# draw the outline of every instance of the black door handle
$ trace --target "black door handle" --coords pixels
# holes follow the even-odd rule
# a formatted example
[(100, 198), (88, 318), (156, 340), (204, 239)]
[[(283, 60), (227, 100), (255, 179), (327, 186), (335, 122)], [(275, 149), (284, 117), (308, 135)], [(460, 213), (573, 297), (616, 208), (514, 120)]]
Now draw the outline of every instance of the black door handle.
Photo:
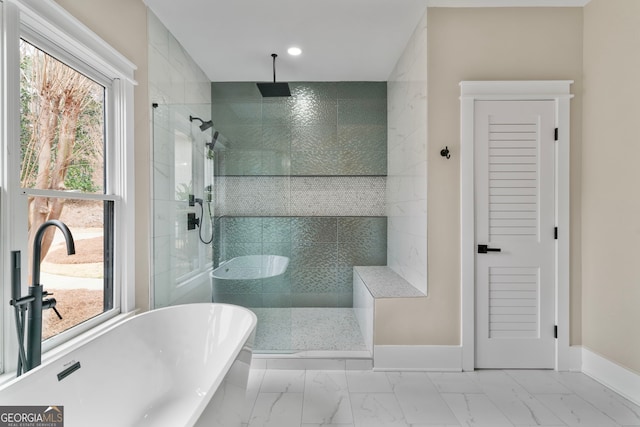
[(480, 244), (478, 246), (478, 253), (480, 253), (484, 254), (490, 252), (501, 252), (501, 249), (499, 248), (489, 248), (488, 245)]

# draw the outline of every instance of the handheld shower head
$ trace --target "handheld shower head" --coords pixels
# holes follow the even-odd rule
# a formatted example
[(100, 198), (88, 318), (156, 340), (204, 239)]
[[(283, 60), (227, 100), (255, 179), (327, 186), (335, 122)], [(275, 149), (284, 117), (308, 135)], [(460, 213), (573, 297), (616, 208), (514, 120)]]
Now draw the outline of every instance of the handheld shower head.
[(213, 150), (218, 138), (219, 134), (219, 132), (217, 131), (215, 131), (211, 142), (205, 143), (205, 145), (209, 150)]
[(203, 121), (202, 119), (190, 115), (189, 118), (190, 122), (192, 122), (195, 120), (197, 120), (201, 122), (201, 125), (199, 126), (200, 130), (204, 132), (205, 131), (213, 126), (212, 120), (207, 121)]

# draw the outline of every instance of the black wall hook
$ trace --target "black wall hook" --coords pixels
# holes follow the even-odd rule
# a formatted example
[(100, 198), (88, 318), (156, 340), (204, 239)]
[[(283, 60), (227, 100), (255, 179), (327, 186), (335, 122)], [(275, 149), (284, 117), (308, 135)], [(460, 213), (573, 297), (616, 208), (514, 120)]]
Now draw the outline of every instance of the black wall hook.
[(447, 158), (445, 159), (449, 159), (451, 158), (450, 151), (448, 148), (448, 146), (444, 146), (446, 147), (440, 151), (440, 154), (441, 156)]

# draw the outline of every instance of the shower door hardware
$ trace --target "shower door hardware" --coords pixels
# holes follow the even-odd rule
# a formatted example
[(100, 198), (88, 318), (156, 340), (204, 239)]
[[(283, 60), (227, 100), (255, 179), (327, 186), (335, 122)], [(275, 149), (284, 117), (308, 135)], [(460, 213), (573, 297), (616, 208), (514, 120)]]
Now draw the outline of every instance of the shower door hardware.
[(478, 247), (478, 253), (485, 254), (489, 252), (501, 252), (501, 249), (499, 248), (491, 248), (487, 246), (489, 245), (479, 244)]

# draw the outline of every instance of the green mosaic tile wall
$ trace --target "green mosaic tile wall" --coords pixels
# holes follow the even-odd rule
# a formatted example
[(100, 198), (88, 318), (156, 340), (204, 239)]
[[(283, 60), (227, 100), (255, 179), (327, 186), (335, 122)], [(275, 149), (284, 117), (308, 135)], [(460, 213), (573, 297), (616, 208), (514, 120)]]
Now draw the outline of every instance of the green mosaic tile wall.
[(228, 260), (238, 256), (264, 254), (288, 256), (290, 260), (287, 270), (283, 275), (266, 279), (246, 280), (216, 280), (216, 301), (254, 307), (352, 307), (352, 266), (386, 265), (386, 217), (223, 217), (218, 220), (217, 228), (221, 241), (220, 250), (216, 255), (216, 260)]
[(232, 176), (270, 176), (343, 175), (347, 176), (386, 175), (387, 153), (386, 149), (387, 131), (387, 93), (386, 82), (302, 82), (290, 83), (292, 97), (262, 98), (254, 82), (236, 83), (212, 83), (212, 119), (225, 149), (218, 151), (218, 174)]

